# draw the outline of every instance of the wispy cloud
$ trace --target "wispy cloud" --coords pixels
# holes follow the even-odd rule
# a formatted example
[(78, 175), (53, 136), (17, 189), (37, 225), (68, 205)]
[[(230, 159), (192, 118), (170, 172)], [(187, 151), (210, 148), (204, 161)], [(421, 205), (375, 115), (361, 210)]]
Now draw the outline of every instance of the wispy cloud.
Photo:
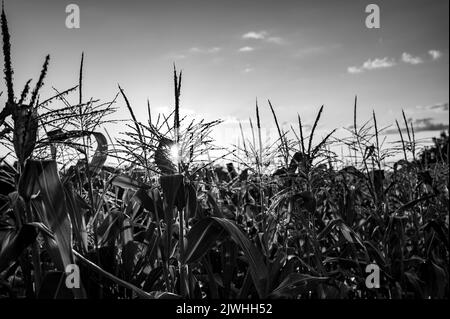
[(192, 47), (190, 48), (177, 53), (173, 53), (173, 52), (167, 55), (166, 57), (173, 60), (178, 60), (187, 58), (194, 55), (201, 54), (213, 55), (218, 53), (222, 51), (222, 48), (218, 47)]
[(249, 73), (253, 71), (254, 69), (250, 67), (246, 67), (243, 71), (245, 73)]
[(243, 46), (245, 47), (242, 47), (237, 51), (242, 52), (250, 52), (256, 50), (252, 47), (248, 46)]
[(437, 113), (448, 112), (449, 110), (449, 103), (447, 102), (440, 102), (438, 103), (431, 104), (425, 105), (415, 105), (417, 106), (407, 108), (406, 110), (408, 114), (423, 114), (427, 113), (429, 114), (430, 112)]
[(320, 53), (324, 51), (324, 47), (314, 46), (309, 47), (303, 48), (297, 51), (295, 55), (297, 57), (302, 57), (313, 54)]
[(202, 48), (197, 47), (193, 47), (189, 49), (190, 54), (191, 53), (208, 54), (212, 54), (220, 52), (222, 50), (220, 47)]
[(404, 63), (408, 63), (409, 64), (415, 65), (423, 63), (423, 62), (422, 58), (418, 57), (419, 56), (414, 56), (408, 53), (404, 52), (402, 55), (401, 59)]
[[(435, 131), (439, 131), (448, 130), (449, 128), (449, 124), (440, 122), (441, 123), (435, 123), (433, 118), (429, 117), (425, 117), (427, 118), (421, 118), (417, 119), (412, 123), (414, 128), (414, 132)], [(386, 134), (398, 134), (398, 129), (394, 128), (385, 131)], [(400, 128), (403, 134), (407, 131), (405, 127)]]
[(385, 58), (381, 58), (369, 59), (363, 63), (363, 65), (359, 67), (357, 66), (351, 66), (347, 68), (348, 73), (353, 74), (361, 73), (366, 70), (372, 70), (379, 69), (388, 68), (392, 67), (396, 65), (395, 59), (384, 57)]
[(303, 58), (303, 57), (315, 55), (333, 51), (342, 46), (339, 44), (334, 44), (330, 45), (316, 46), (303, 47), (296, 51), (293, 56), (297, 58)]
[(431, 109), (435, 110), (444, 111), (449, 111), (449, 104), (447, 101), (446, 103), (438, 104), (431, 106)]
[(449, 103), (447, 102), (442, 102), (444, 103), (440, 103), (423, 106), (419, 106), (416, 108), (423, 110), (430, 110), (440, 112), (448, 112), (449, 110)]
[(348, 73), (352, 74), (356, 74), (364, 72), (363, 71), (363, 69), (359, 67), (353, 66), (347, 68)]
[(266, 31), (261, 31), (257, 32), (253, 31), (251, 31), (242, 35), (242, 38), (245, 39), (256, 39), (260, 40), (264, 39), (268, 36), (268, 32)]
[(167, 55), (166, 58), (173, 60), (179, 60), (187, 58), (185, 54), (171, 53)]
[[(372, 70), (376, 69), (389, 68), (394, 66), (397, 64), (394, 58), (385, 57), (383, 58), (377, 58), (372, 60), (370, 59), (364, 62), (362, 66), (351, 66), (347, 68), (347, 72), (351, 74), (356, 74), (364, 72), (366, 70)], [(424, 63), (424, 61), (421, 57), (412, 55), (412, 54), (403, 51), (400, 61), (407, 64), (416, 65)], [(437, 60), (442, 56), (442, 52), (435, 50), (429, 50), (428, 53), (433, 60)]]
[(363, 67), (364, 69), (371, 70), (383, 68), (389, 68), (396, 65), (396, 64), (395, 60), (387, 57), (380, 59), (377, 58), (373, 60), (370, 60), (370, 59), (365, 62), (364, 61)]
[(416, 119), (414, 123), (414, 129), (416, 132), (425, 131), (436, 131), (445, 130), (449, 128), (449, 124), (447, 123), (433, 123), (434, 119), (429, 117), (427, 118)]
[(222, 126), (223, 125), (228, 125), (237, 126), (241, 122), (239, 118), (235, 116), (228, 115), (226, 116), (221, 117), (221, 119), (223, 122)]
[(242, 36), (243, 39), (248, 39), (264, 41), (264, 42), (276, 44), (285, 44), (285, 40), (281, 37), (272, 35), (268, 32), (263, 30), (261, 31), (251, 31), (244, 34)]
[(210, 49), (206, 52), (209, 53), (216, 53), (222, 50), (220, 47), (214, 47)]
[(428, 53), (430, 55), (433, 60), (437, 60), (442, 56), (442, 52), (437, 50), (429, 50)]
[(270, 37), (269, 36), (266, 40), (267, 42), (277, 44), (281, 44), (285, 43), (284, 39), (280, 37), (274, 36)]

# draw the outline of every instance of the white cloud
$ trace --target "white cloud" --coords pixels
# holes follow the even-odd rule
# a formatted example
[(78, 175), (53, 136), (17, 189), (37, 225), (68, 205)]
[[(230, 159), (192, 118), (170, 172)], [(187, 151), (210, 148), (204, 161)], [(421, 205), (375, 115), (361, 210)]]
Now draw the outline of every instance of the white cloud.
[(377, 58), (373, 60), (370, 59), (365, 62), (364, 61), (363, 68), (369, 70), (370, 70), (382, 68), (388, 68), (393, 66), (396, 64), (394, 59), (391, 59), (387, 57), (380, 59)]
[(411, 55), (411, 54), (404, 52), (401, 58), (404, 63), (406, 63), (410, 64), (415, 65), (423, 63), (423, 61), (420, 57)]
[(221, 118), (223, 121), (223, 125), (239, 125), (240, 121), (238, 117), (234, 116), (227, 115), (227, 116)]
[(242, 36), (243, 39), (250, 39), (263, 41), (269, 43), (277, 44), (281, 44), (285, 43), (285, 41), (282, 37), (270, 35), (269, 32), (262, 30), (264, 31), (251, 31), (244, 34)]
[(264, 31), (254, 32), (256, 31), (251, 31), (246, 33), (241, 37), (244, 39), (256, 39), (261, 40), (266, 38), (268, 34), (268, 32)]
[(437, 60), (442, 56), (442, 52), (441, 52), (437, 50), (429, 50), (428, 53), (432, 58), (433, 60)]
[(395, 66), (396, 64), (395, 60), (387, 57), (383, 58), (377, 58), (373, 59), (373, 60), (369, 59), (363, 63), (362, 67), (352, 66), (348, 67), (347, 70), (348, 73), (353, 74), (361, 73), (365, 70), (372, 70), (385, 68), (389, 68)]
[[(361, 73), (366, 70), (371, 70), (384, 68), (388, 68), (392, 67), (396, 65), (396, 61), (392, 58), (385, 57), (381, 59), (377, 58), (372, 60), (370, 59), (364, 62), (362, 66), (358, 67), (359, 66), (351, 66), (347, 68), (347, 73), (354, 74)], [(425, 62), (421, 57), (417, 56), (413, 56), (411, 53), (403, 52), (401, 56), (401, 61), (408, 64), (415, 65), (420, 64)], [(428, 53), (433, 60), (437, 60), (442, 56), (442, 52), (435, 50), (429, 50)]]
[(221, 49), (220, 47), (214, 47), (207, 50), (208, 53), (216, 53), (222, 50)]
[(342, 45), (338, 43), (334, 43), (334, 44), (319, 46), (307, 46), (303, 47), (296, 51), (293, 55), (296, 58), (304, 58), (304, 57), (316, 55), (326, 53), (330, 53), (337, 49), (341, 47)]
[(242, 47), (237, 51), (242, 52), (249, 52), (254, 51), (254, 48), (249, 46), (244, 46), (246, 47)]
[(310, 47), (306, 47), (299, 50), (293, 55), (296, 57), (303, 57), (316, 54), (319, 54), (325, 51), (325, 47), (317, 46), (312, 46)]
[(354, 67), (356, 66), (352, 66), (347, 68), (348, 73), (353, 74), (355, 74), (363, 72), (362, 68)]
[(185, 59), (186, 57), (186, 55), (177, 53), (171, 53), (166, 56), (168, 59), (175, 60)]
[(221, 48), (219, 47), (203, 48), (193, 47), (189, 49), (190, 54), (191, 53), (208, 54), (212, 54), (217, 53), (221, 51)]
[(283, 44), (285, 40), (280, 37), (268, 37), (266, 40), (267, 42), (277, 44)]
[(249, 73), (253, 71), (254, 69), (250, 67), (245, 68), (244, 71), (243, 69), (244, 73)]
[(181, 52), (175, 53), (171, 53), (166, 55), (166, 58), (173, 60), (176, 60), (185, 59), (191, 56), (199, 54), (205, 54), (212, 55), (216, 54), (222, 50), (222, 48), (218, 47), (192, 47), (188, 49)]

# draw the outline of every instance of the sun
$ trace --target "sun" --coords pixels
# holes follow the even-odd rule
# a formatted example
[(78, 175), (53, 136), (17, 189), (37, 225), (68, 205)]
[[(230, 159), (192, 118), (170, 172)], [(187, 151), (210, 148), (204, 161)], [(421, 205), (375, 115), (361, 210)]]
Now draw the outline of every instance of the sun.
[(170, 151), (170, 156), (172, 161), (176, 164), (178, 164), (180, 159), (180, 149), (178, 144), (176, 143), (175, 143), (171, 146)]

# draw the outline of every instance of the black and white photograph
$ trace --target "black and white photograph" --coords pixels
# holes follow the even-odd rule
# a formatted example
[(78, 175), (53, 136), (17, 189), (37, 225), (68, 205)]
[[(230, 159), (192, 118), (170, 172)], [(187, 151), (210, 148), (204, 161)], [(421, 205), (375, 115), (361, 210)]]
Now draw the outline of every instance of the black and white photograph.
[(368, 301), (386, 304), (395, 300), (449, 300), (449, 0), (280, 0), (151, 0), (3, 0), (1, 9), (0, 164), (0, 305), (44, 302), (49, 310), (57, 300), (72, 300), (71, 307), (77, 307), (76, 299), (139, 302), (139, 306), (158, 305), (166, 317), (197, 318), (281, 317), (283, 308), (293, 311), (311, 303), (325, 309), (330, 301), (335, 305)]

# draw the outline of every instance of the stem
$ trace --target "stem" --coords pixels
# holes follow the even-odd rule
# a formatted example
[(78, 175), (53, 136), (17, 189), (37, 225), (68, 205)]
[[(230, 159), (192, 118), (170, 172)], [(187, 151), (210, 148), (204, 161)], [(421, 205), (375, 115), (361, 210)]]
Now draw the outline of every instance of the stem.
[[(179, 237), (180, 252), (181, 260), (184, 260), (184, 209), (179, 210), (179, 227), (180, 239)], [(183, 297), (187, 297), (188, 287), (186, 287), (185, 272), (185, 266), (183, 262), (179, 262), (180, 280), (180, 286), (181, 294)]]

